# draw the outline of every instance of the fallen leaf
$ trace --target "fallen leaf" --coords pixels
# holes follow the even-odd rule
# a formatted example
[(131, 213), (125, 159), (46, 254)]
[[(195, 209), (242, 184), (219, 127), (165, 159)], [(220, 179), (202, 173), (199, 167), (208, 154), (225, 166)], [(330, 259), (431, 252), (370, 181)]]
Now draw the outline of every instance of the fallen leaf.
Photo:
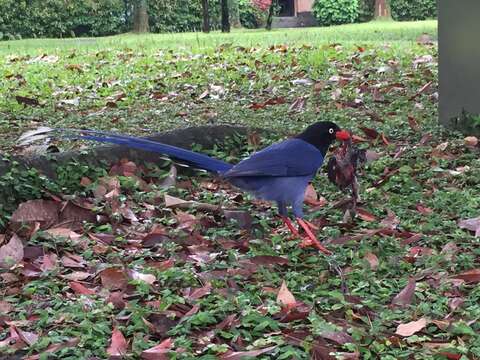
[(366, 253), (364, 257), (367, 262), (369, 263), (371, 270), (375, 271), (376, 270), (377, 270), (379, 264), (379, 260), (377, 256), (374, 254), (370, 252), (368, 253)]
[(30, 224), (37, 222), (41, 223), (42, 228), (47, 228), (54, 224), (58, 221), (58, 214), (60, 207), (60, 203), (54, 201), (44, 200), (31, 200), (20, 204), (13, 214), (10, 220), (12, 224), (20, 226), (25, 223)]
[(290, 104), (289, 111), (300, 111), (304, 109), (306, 105), (306, 101), (307, 101), (306, 97), (303, 96), (299, 96), (291, 105)]
[(277, 256), (263, 255), (259, 255), (248, 259), (248, 261), (257, 265), (286, 265), (289, 263), (288, 259), (283, 257)]
[[(439, 352), (438, 355), (445, 357), (449, 360), (459, 360), (463, 358), (463, 356), (462, 354), (458, 354), (449, 352)], [(450, 343), (448, 347), (451, 347)]]
[(39, 106), (41, 105), (38, 99), (34, 98), (26, 97), (17, 95), (15, 98), (18, 103), (23, 105), (34, 106)]
[(107, 354), (111, 356), (120, 357), (124, 356), (126, 354), (127, 350), (127, 342), (125, 338), (118, 328), (114, 328), (112, 334), (111, 338), (110, 345), (107, 350)]
[(86, 279), (92, 276), (92, 274), (87, 272), (79, 271), (75, 271), (73, 272), (65, 275), (61, 275), (61, 277), (67, 280), (76, 281), (81, 281)]
[(189, 295), (186, 296), (186, 299), (191, 300), (189, 301), (196, 300), (197, 300), (204, 296), (205, 296), (211, 293), (212, 287), (211, 283), (207, 283), (206, 285), (200, 288), (192, 289)]
[(73, 268), (84, 268), (86, 267), (86, 263), (84, 259), (80, 256), (75, 254), (65, 254), (61, 259), (62, 265), (66, 267)]
[(408, 337), (415, 334), (423, 329), (427, 326), (427, 321), (425, 318), (421, 318), (421, 319), (404, 324), (402, 324), (398, 325), (397, 329), (395, 334), (405, 337)]
[(23, 259), (24, 255), (24, 246), (20, 238), (19, 238), (15, 233), (7, 244), (0, 247), (0, 268), (8, 269), (17, 264)]
[(451, 311), (454, 311), (463, 305), (465, 301), (465, 299), (460, 297), (457, 297), (449, 299), (448, 304), (449, 307)]
[(466, 136), (464, 140), (466, 146), (472, 147), (476, 147), (478, 145), (479, 141), (477, 137), (473, 136)]
[(160, 344), (148, 349), (143, 351), (141, 354), (141, 358), (145, 360), (168, 360), (169, 358), (168, 353), (173, 346), (173, 342), (170, 337), (161, 342)]
[(220, 356), (220, 360), (242, 360), (248, 358), (254, 358), (258, 357), (258, 356), (271, 351), (275, 349), (277, 345), (257, 350), (246, 351), (236, 352), (228, 352)]
[(47, 253), (43, 255), (42, 262), (40, 267), (42, 271), (49, 271), (55, 269), (57, 264), (57, 255), (54, 253)]
[(295, 307), (297, 303), (296, 299), (293, 295), (288, 289), (285, 281), (283, 281), (280, 289), (277, 296), (277, 302), (287, 309), (291, 309)]
[(423, 215), (428, 215), (433, 213), (433, 210), (431, 208), (427, 207), (426, 207), (422, 204), (418, 203), (416, 206), (417, 211)]
[(304, 197), (304, 202), (307, 204), (311, 205), (315, 205), (317, 202), (319, 197), (315, 189), (312, 184), (309, 184), (306, 189)]
[(178, 229), (188, 230), (189, 231), (193, 231), (193, 229), (199, 222), (199, 221), (194, 215), (178, 210), (177, 211), (175, 215), (178, 223)]
[(458, 222), (458, 226), (462, 229), (466, 229), (475, 232), (475, 237), (480, 237), (480, 217), (476, 217), (478, 218), (467, 219), (465, 220), (461, 220)]
[(410, 115), (408, 115), (408, 122), (411, 129), (415, 131), (419, 131), (419, 127), (418, 123), (414, 117)]
[(415, 95), (411, 96), (409, 100), (413, 100), (430, 89), (433, 83), (433, 81), (429, 81), (418, 90)]
[(101, 271), (100, 274), (101, 281), (103, 286), (109, 289), (120, 289), (122, 290), (126, 288), (128, 284), (128, 280), (124, 270), (116, 267), (112, 267)]
[(289, 309), (285, 308), (284, 307), (278, 315), (280, 316), (279, 321), (283, 323), (285, 323), (293, 321), (302, 320), (308, 317), (313, 307), (309, 305), (299, 301), (297, 301), (294, 308)]
[(357, 215), (363, 220), (368, 222), (372, 222), (377, 221), (377, 218), (372, 214), (366, 210), (362, 208), (358, 207), (356, 210)]
[(366, 160), (369, 163), (378, 160), (381, 156), (380, 154), (375, 152), (371, 150), (366, 150), (365, 154)]
[(25, 342), (28, 346), (30, 346), (34, 344), (38, 341), (39, 337), (39, 335), (35, 333), (21, 330), (22, 329), (16, 328), (16, 330), (21, 340)]
[(380, 134), (375, 129), (364, 127), (360, 127), (360, 128), (364, 133), (366, 136), (372, 140), (374, 140), (378, 138)]
[(468, 283), (479, 283), (480, 281), (480, 269), (472, 269), (456, 275), (455, 275), (451, 277), (455, 279), (459, 279), (463, 280)]
[(393, 306), (394, 305), (405, 306), (410, 305), (413, 299), (415, 292), (416, 287), (416, 283), (415, 279), (413, 277), (409, 278), (408, 282), (404, 289), (402, 289), (400, 293), (395, 296), (392, 301)]
[(237, 222), (239, 228), (242, 229), (246, 230), (250, 230), (252, 226), (253, 219), (250, 213), (250, 212), (242, 210), (230, 210), (224, 209), (223, 213), (227, 221), (233, 220)]
[(215, 212), (221, 208), (217, 205), (215, 205), (206, 203), (202, 203), (194, 201), (188, 201), (165, 194), (164, 197), (165, 207), (169, 208), (190, 209), (195, 209), (208, 211)]
[[(69, 348), (77, 346), (80, 341), (80, 339), (78, 338), (74, 338), (69, 340), (62, 343), (56, 344), (52, 344), (46, 349), (42, 351), (42, 354), (49, 353), (53, 353), (58, 351), (62, 349)], [(24, 360), (39, 360), (41, 356), (41, 354), (35, 354), (37, 355), (32, 355), (24, 358)]]
[(139, 272), (132, 269), (128, 269), (127, 272), (127, 273), (131, 279), (135, 280), (139, 280), (147, 283), (151, 285), (155, 283), (157, 279), (156, 279), (155, 275), (151, 274), (144, 274)]
[(12, 311), (14, 310), (14, 306), (10, 303), (5, 301), (0, 300), (0, 313), (3, 314), (7, 314)]
[(433, 45), (433, 39), (431, 35), (427, 33), (422, 33), (417, 39), (417, 43), (420, 45)]
[(337, 331), (335, 332), (322, 332), (320, 335), (321, 337), (332, 341), (340, 345), (344, 345), (348, 343), (353, 343), (354, 341), (352, 337), (350, 335), (343, 331)]
[(124, 299), (124, 293), (121, 291), (114, 291), (109, 294), (109, 295), (105, 301), (108, 305), (110, 303), (117, 309), (122, 310), (126, 307), (126, 303)]
[(82, 295), (94, 295), (95, 293), (95, 291), (87, 288), (83, 285), (82, 284), (75, 281), (70, 281), (69, 284), (70, 288), (76, 293)]
[(73, 231), (69, 228), (52, 228), (45, 231), (45, 232), (55, 237), (63, 237), (71, 240), (75, 240), (80, 239), (81, 235)]

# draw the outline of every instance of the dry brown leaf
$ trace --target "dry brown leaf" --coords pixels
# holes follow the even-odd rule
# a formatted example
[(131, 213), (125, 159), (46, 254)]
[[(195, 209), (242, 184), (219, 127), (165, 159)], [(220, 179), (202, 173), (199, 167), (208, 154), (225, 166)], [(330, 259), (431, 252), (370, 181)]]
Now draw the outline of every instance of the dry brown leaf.
[(356, 210), (357, 215), (363, 220), (368, 222), (372, 222), (377, 221), (377, 217), (366, 210), (362, 208), (358, 207)]
[(46, 230), (46, 234), (47, 233), (55, 237), (62, 237), (67, 238), (72, 240), (76, 240), (80, 238), (82, 236), (69, 228), (53, 228)]
[(24, 255), (24, 246), (20, 238), (14, 233), (12, 237), (7, 244), (0, 247), (0, 268), (4, 268), (7, 269), (19, 263), (23, 259)]
[(219, 206), (211, 204), (197, 202), (195, 201), (188, 201), (165, 194), (164, 197), (165, 207), (171, 208), (188, 209), (196, 209), (215, 212), (221, 208)]
[(123, 269), (112, 267), (101, 271), (99, 275), (101, 279), (102, 284), (105, 288), (112, 289), (125, 289), (128, 284), (128, 280), (125, 272)]
[(28, 346), (30, 346), (34, 344), (38, 341), (39, 337), (39, 335), (35, 333), (21, 330), (22, 329), (16, 328), (16, 330), (21, 340), (25, 342)]
[(175, 215), (178, 223), (178, 229), (182, 229), (190, 231), (192, 231), (195, 226), (199, 223), (199, 221), (194, 215), (178, 210), (177, 211)]
[(404, 289), (398, 294), (393, 298), (392, 303), (393, 305), (397, 305), (402, 306), (410, 305), (413, 299), (415, 292), (416, 287), (416, 283), (415, 279), (413, 277), (409, 278), (408, 282)]
[(192, 290), (188, 296), (186, 298), (191, 301), (192, 300), (197, 300), (204, 296), (205, 296), (211, 293), (212, 287), (211, 283), (207, 283), (206, 285), (200, 288), (192, 289)]
[(143, 351), (141, 354), (141, 358), (144, 360), (168, 360), (169, 358), (167, 354), (173, 346), (173, 342), (171, 338), (168, 338), (160, 343), (160, 344), (148, 349)]
[(75, 281), (70, 281), (69, 284), (70, 288), (76, 293), (82, 295), (94, 295), (95, 293), (95, 291), (87, 288), (83, 285), (82, 284)]
[(10, 303), (5, 301), (0, 300), (0, 313), (3, 314), (7, 314), (12, 311), (14, 310), (14, 306)]
[(458, 226), (462, 229), (466, 229), (475, 232), (475, 237), (480, 237), (480, 217), (476, 217), (478, 218), (473, 218), (459, 221)]
[(474, 136), (466, 136), (464, 140), (466, 146), (473, 147), (477, 146), (479, 142), (478, 138)]
[(463, 280), (468, 283), (479, 283), (480, 281), (480, 269), (472, 269), (459, 274), (453, 276), (452, 278), (456, 279), (460, 279)]
[(286, 308), (287, 310), (292, 309), (296, 306), (297, 302), (295, 298), (292, 293), (288, 289), (285, 281), (283, 281), (280, 289), (277, 296), (277, 302), (282, 305), (282, 307)]
[(318, 201), (318, 196), (317, 192), (313, 186), (312, 184), (308, 184), (306, 191), (305, 189), (305, 193), (304, 200), (305, 204), (312, 205), (317, 205)]
[(405, 337), (409, 337), (422, 330), (427, 326), (427, 321), (425, 318), (421, 318), (421, 319), (404, 324), (402, 324), (398, 325), (396, 332), (396, 334)]
[(155, 275), (151, 274), (147, 274), (141, 273), (132, 269), (129, 269), (127, 272), (130, 277), (131, 278), (135, 280), (139, 280), (147, 283), (151, 285), (154, 283), (155, 283), (156, 279)]
[(367, 252), (364, 257), (367, 261), (369, 264), (372, 271), (373, 269), (373, 271), (377, 270), (379, 264), (379, 260), (377, 256), (374, 254), (370, 252)]
[(55, 201), (43, 200), (31, 200), (20, 204), (13, 214), (10, 220), (13, 225), (18, 226), (22, 224), (33, 224), (37, 222), (41, 223), (41, 228), (44, 229), (49, 227), (58, 221), (58, 214), (61, 204)]
[(236, 352), (228, 352), (220, 356), (220, 360), (242, 360), (246, 358), (255, 358), (262, 354), (269, 352), (275, 349), (277, 345), (257, 350), (246, 351)]
[(112, 334), (109, 348), (107, 350), (108, 355), (117, 357), (121, 357), (125, 355), (127, 351), (127, 346), (128, 348), (127, 342), (125, 338), (118, 328), (114, 328)]

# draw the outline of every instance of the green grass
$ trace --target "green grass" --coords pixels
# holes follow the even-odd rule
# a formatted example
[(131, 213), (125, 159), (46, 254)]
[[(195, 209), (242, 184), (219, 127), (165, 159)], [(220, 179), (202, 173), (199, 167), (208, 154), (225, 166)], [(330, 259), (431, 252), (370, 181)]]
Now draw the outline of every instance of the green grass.
[[(0, 318), (0, 342), (9, 336), (9, 324), (39, 335), (39, 341), (25, 349), (31, 353), (42, 353), (50, 346), (75, 338), (79, 345), (56, 351), (57, 358), (105, 357), (113, 327), (119, 328), (129, 342), (127, 358), (139, 358), (141, 352), (169, 337), (174, 341), (175, 359), (214, 359), (228, 349), (251, 350), (277, 345), (271, 353), (262, 355), (258, 359), (295, 359), (326, 358), (325, 352), (344, 352), (361, 359), (480, 359), (479, 284), (452, 282), (453, 275), (479, 267), (479, 239), (458, 227), (457, 220), (479, 216), (480, 164), (477, 150), (466, 147), (460, 134), (446, 131), (437, 125), (438, 89), (437, 45), (418, 45), (415, 38), (424, 31), (436, 38), (435, 22), (406, 23), (380, 22), (329, 28), (246, 32), (230, 34), (195, 34), (132, 36), (87, 40), (75, 50), (77, 40), (30, 40), (10, 43), (0, 64), (2, 149), (10, 152), (16, 135), (42, 125), (107, 129), (143, 135), (169, 128), (209, 123), (241, 124), (276, 129), (281, 135), (297, 131), (315, 120), (332, 120), (366, 138), (364, 127), (383, 133), (388, 141), (378, 138), (358, 145), (378, 153), (380, 159), (367, 165), (361, 179), (363, 208), (376, 218), (356, 218), (350, 226), (341, 225), (343, 211), (334, 204), (344, 196), (323, 176), (317, 176), (313, 185), (327, 201), (326, 206), (308, 210), (306, 218), (321, 225), (318, 235), (335, 254), (329, 259), (310, 249), (298, 249), (298, 241), (290, 239), (275, 217), (275, 210), (214, 181), (207, 175), (183, 177), (177, 187), (160, 188), (166, 169), (138, 169), (136, 177), (116, 176), (119, 185), (104, 179), (109, 168), (93, 169), (75, 163), (60, 169), (57, 181), (49, 180), (34, 172), (13, 172), (0, 179), (0, 188), (9, 202), (0, 204), (2, 220), (21, 202), (31, 198), (60, 199), (92, 202), (98, 219), (77, 229), (81, 239), (67, 239), (40, 231), (27, 240), (31, 246), (58, 257), (80, 255), (90, 276), (81, 281), (96, 294), (81, 296), (73, 290), (67, 276), (77, 271), (60, 262), (48, 271), (35, 273), (44, 260), (38, 259), (10, 271), (2, 270), (0, 297), (15, 306)], [(243, 209), (253, 216), (253, 230), (247, 233), (221, 215), (195, 210), (188, 211), (202, 222), (192, 234), (177, 227), (187, 220), (166, 208), (161, 196), (164, 192), (180, 198)], [(156, 276), (153, 286), (133, 279), (114, 305), (105, 300), (111, 292), (97, 272), (112, 266), (134, 270)], [(281, 322), (275, 294), (284, 280), (297, 300), (306, 303), (296, 320)], [(242, 139), (216, 148), (211, 154), (235, 163), (255, 149)], [(122, 202), (136, 214), (140, 221), (132, 225), (113, 197), (103, 197), (98, 184), (115, 186)], [(395, 334), (398, 325), (423, 318), (428, 319), (428, 327), (407, 338)], [(139, 242), (156, 224), (170, 236), (152, 249)], [(417, 283), (411, 300), (401, 307), (390, 304), (413, 276)], [(258, 266), (258, 255), (283, 256), (289, 265)], [(190, 288), (199, 289), (209, 281), (212, 289), (198, 299), (189, 299)], [(42, 106), (23, 106), (14, 99), (18, 95), (36, 99)], [(374, 232), (392, 223), (391, 210), (399, 220), (393, 231)], [(343, 269), (348, 292), (344, 295), (336, 267)], [(33, 56), (44, 53), (59, 56), (51, 63)], [(112, 234), (107, 245), (90, 235)], [(277, 134), (261, 139), (260, 148), (279, 138)], [(374, 253), (379, 266), (373, 271), (368, 263)], [(234, 320), (231, 325), (218, 326), (228, 315)], [(55, 142), (64, 150), (78, 144)], [(76, 99), (78, 106), (61, 102)], [(191, 309), (198, 311), (189, 317), (184, 314)], [(369, 230), (369, 236), (354, 236)], [(138, 177), (149, 183), (147, 190)], [(451, 305), (464, 301), (457, 309)]]
[(319, 45), (325, 43), (339, 42), (343, 43), (354, 42), (402, 41), (409, 42), (415, 41), (423, 33), (432, 34), (436, 39), (437, 29), (437, 22), (433, 20), (417, 22), (398, 22), (381, 20), (362, 24), (355, 24), (322, 28), (275, 29), (269, 32), (262, 30), (234, 30), (229, 34), (223, 34), (216, 32), (208, 34), (199, 33), (139, 35), (131, 34), (100, 38), (83, 38), (59, 40), (55, 39), (32, 39), (4, 42), (0, 48), (0, 54), (40, 54), (44, 52), (53, 53), (72, 50), (83, 52), (97, 51), (103, 49), (116, 49), (127, 48), (147, 50), (161, 49), (184, 50), (198, 52), (217, 47), (222, 44), (232, 44), (236, 46), (269, 46), (275, 44), (288, 44), (295, 45), (302, 44)]
[[(369, 67), (374, 69), (387, 65), (389, 60), (398, 61), (400, 66), (409, 66), (415, 55), (432, 53), (432, 49), (416, 45), (416, 37), (425, 31), (436, 37), (435, 21), (415, 23), (375, 22), (366, 24), (321, 28), (277, 30), (272, 32), (262, 30), (235, 32), (231, 34), (172, 34), (139, 36), (131, 35), (100, 39), (28, 40), (4, 43), (0, 66), (0, 134), (4, 135), (0, 143), (0, 149), (9, 149), (19, 134), (38, 125), (110, 129), (137, 134), (147, 134), (177, 127), (208, 123), (230, 123), (260, 126), (272, 119), (283, 128), (298, 129), (305, 123), (318, 118), (338, 118), (340, 113), (350, 113), (351, 109), (337, 111), (328, 90), (313, 95), (311, 86), (296, 85), (292, 88), (292, 81), (305, 78), (315, 81), (325, 81), (343, 71), (339, 66), (341, 62), (351, 62), (354, 55), (361, 61), (348, 71)], [(285, 104), (258, 111), (250, 109), (251, 103), (264, 101), (275, 96), (285, 99)], [(285, 111), (298, 96), (309, 96), (305, 111)], [(15, 96), (23, 96), (38, 102), (41, 106), (26, 105), (17, 101)], [(360, 79), (345, 87), (345, 96), (352, 100), (354, 96), (352, 92)], [(218, 95), (200, 97), (213, 84), (220, 90)], [(406, 84), (411, 95), (415, 92), (419, 82), (414, 79)], [(380, 76), (387, 80), (399, 75), (394, 72)], [(337, 49), (331, 44), (342, 44)], [(359, 48), (367, 50), (360, 54)]]

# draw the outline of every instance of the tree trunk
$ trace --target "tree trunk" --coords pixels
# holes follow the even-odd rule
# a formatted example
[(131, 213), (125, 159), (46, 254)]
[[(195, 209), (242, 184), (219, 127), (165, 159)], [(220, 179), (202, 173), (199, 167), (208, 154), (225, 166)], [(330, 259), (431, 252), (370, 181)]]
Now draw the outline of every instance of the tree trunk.
[(375, 18), (390, 18), (391, 16), (389, 7), (386, 0), (376, 0), (375, 3)]
[(276, 0), (272, 0), (269, 10), (266, 23), (266, 30), (271, 30), (272, 28), (273, 17), (274, 15), (277, 3), (277, 1)]
[(134, 18), (133, 31), (136, 33), (145, 33), (149, 31), (148, 7), (147, 0), (136, 0), (134, 7)]
[(238, 0), (230, 0), (229, 6), (230, 10), (230, 20), (232, 27), (236, 28), (240, 28), (241, 26), (240, 17), (240, 13)]
[(229, 11), (228, 0), (221, 0), (221, 18), (222, 32), (226, 33), (230, 32), (230, 26)]
[(208, 0), (202, 0), (202, 6), (203, 20), (203, 24), (202, 31), (206, 33), (209, 33), (210, 31), (210, 26), (209, 9), (209, 5)]

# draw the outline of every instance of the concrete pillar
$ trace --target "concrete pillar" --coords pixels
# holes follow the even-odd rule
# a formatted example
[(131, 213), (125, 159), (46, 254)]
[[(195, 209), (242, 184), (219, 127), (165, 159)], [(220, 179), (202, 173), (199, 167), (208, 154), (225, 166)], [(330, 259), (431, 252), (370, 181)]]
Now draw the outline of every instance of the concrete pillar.
[(455, 125), (458, 129), (470, 134), (476, 133), (476, 129), (480, 132), (480, 126), (475, 129), (470, 120), (462, 120), (452, 123), (452, 118), (458, 117), (464, 110), (469, 113), (479, 115), (480, 109), (480, 0), (439, 0), (439, 93), (440, 97), (439, 110), (440, 123), (447, 126)]

